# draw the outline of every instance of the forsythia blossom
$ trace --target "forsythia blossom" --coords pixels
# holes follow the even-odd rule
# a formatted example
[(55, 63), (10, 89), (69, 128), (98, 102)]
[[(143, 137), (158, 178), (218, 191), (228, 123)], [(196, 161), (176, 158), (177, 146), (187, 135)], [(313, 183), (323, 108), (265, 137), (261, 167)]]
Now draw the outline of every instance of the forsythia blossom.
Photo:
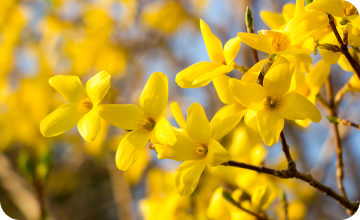
[(46, 137), (50, 137), (58, 135), (78, 125), (78, 129), (83, 138), (87, 141), (90, 142), (94, 141), (100, 131), (100, 117), (96, 109), (97, 106), (109, 90), (110, 86), (110, 80), (111, 76), (106, 72), (100, 72), (89, 80), (86, 85), (86, 91), (78, 76), (63, 76), (63, 75), (52, 77), (49, 81), (50, 85), (60, 92), (65, 99), (71, 103), (61, 106), (49, 115), (41, 122), (40, 127), (41, 133)]

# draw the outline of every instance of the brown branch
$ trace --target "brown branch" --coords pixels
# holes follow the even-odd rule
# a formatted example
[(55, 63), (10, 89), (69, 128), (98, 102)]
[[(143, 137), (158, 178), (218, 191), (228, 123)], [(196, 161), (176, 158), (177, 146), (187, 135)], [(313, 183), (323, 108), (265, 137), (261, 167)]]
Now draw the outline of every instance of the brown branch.
[(350, 210), (355, 213), (358, 208), (359, 204), (354, 202), (351, 202), (346, 198), (338, 194), (331, 188), (324, 185), (318, 181), (313, 178), (310, 174), (305, 174), (298, 171), (297, 170), (294, 172), (288, 169), (284, 170), (277, 170), (269, 168), (262, 166), (256, 166), (239, 162), (234, 161), (230, 161), (222, 163), (221, 165), (241, 168), (255, 171), (259, 173), (263, 173), (285, 179), (289, 179), (293, 178), (302, 180), (322, 192), (326, 195), (334, 199), (345, 208)]
[(358, 63), (356, 61), (350, 54), (347, 46), (343, 41), (341, 37), (336, 28), (335, 21), (334, 17), (329, 14), (328, 13), (329, 23), (333, 31), (340, 46), (342, 54), (344, 54), (350, 64), (354, 70), (354, 71), (360, 80), (360, 67)]
[(331, 123), (340, 124), (340, 125), (351, 126), (357, 128), (359, 131), (360, 129), (360, 125), (352, 122), (348, 120), (344, 119), (336, 118), (338, 117), (334, 117), (328, 116), (330, 117), (327, 117)]
[(320, 94), (317, 94), (316, 98), (319, 103), (328, 111), (330, 112), (331, 110), (331, 108), (330, 108), (328, 103), (323, 96), (319, 93)]
[(283, 131), (281, 131), (280, 136), (280, 140), (282, 144), (282, 149), (285, 155), (288, 165), (288, 169), (295, 172), (296, 170), (296, 164), (294, 160), (292, 158), (290, 153), (290, 149), (286, 141)]
[[(332, 125), (334, 133), (334, 140), (335, 144), (337, 161), (336, 166), (337, 170), (336, 171), (336, 177), (337, 181), (338, 189), (341, 195), (346, 198), (346, 195), (345, 190), (343, 184), (343, 180), (344, 174), (343, 169), (344, 165), (343, 162), (342, 149), (340, 136), (338, 128), (338, 124), (334, 123)], [(329, 76), (325, 84), (326, 87), (326, 91), (328, 99), (329, 106), (331, 110), (329, 113), (330, 113), (331, 117), (337, 117), (333, 94), (331, 83), (330, 76)]]

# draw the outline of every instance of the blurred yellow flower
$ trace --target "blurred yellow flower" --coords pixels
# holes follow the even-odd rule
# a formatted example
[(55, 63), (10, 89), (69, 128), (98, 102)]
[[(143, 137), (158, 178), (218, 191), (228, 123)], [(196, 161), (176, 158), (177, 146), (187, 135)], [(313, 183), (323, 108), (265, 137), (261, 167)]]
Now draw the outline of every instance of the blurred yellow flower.
[(111, 76), (106, 72), (103, 71), (97, 74), (88, 81), (86, 85), (86, 91), (78, 76), (65, 76), (61, 75), (50, 78), (49, 83), (53, 87), (70, 103), (64, 105), (54, 111), (43, 120), (40, 125), (40, 130), (44, 137), (50, 137), (59, 135), (75, 126), (77, 123), (79, 132), (86, 141), (90, 142), (94, 141), (97, 136), (100, 132), (101, 125), (100, 124), (100, 117), (96, 109), (96, 107), (107, 93), (111, 85), (110, 80)]

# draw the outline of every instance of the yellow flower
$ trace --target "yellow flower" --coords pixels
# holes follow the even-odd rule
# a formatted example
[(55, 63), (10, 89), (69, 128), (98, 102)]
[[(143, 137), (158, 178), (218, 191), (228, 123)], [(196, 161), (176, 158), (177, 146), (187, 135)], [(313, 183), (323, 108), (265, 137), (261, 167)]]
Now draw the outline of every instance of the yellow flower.
[[(305, 75), (296, 70), (293, 75), (289, 92), (296, 92), (307, 98), (309, 101), (315, 105), (316, 97), (326, 80), (330, 73), (330, 64), (327, 64), (324, 60), (320, 60), (310, 71), (307, 75)], [(309, 125), (311, 121), (309, 120), (294, 120), (299, 125), (305, 127)]]
[(260, 12), (260, 15), (263, 21), (273, 30), (280, 30), (284, 29), (285, 26), (287, 22), (288, 22), (293, 18), (295, 10), (295, 5), (291, 3), (290, 3), (283, 5), (282, 13), (277, 13), (270, 11), (264, 10)]
[(65, 76), (61, 75), (50, 78), (49, 82), (51, 86), (55, 88), (69, 103), (62, 106), (57, 109), (49, 115), (41, 122), (40, 127), (41, 133), (46, 137), (52, 137), (61, 134), (77, 125), (78, 125), (78, 129), (81, 135), (86, 141), (93, 142), (100, 132), (100, 117), (96, 109), (97, 106), (109, 90), (111, 84), (110, 81), (111, 76), (106, 72), (103, 71), (98, 73), (87, 82), (86, 87), (86, 91), (78, 76)]
[(259, 132), (262, 139), (266, 145), (271, 146), (278, 142), (279, 137), (284, 125), (284, 118), (292, 120), (300, 119), (301, 120), (309, 119), (315, 122), (319, 122), (321, 119), (321, 115), (319, 111), (309, 100), (297, 93), (287, 93), (289, 89), (292, 76), (295, 68), (283, 57), (279, 57), (275, 61), (265, 76), (263, 86), (255, 83), (249, 83), (234, 79), (230, 79), (230, 90), (235, 99), (247, 108), (253, 111)]
[(126, 104), (122, 105), (116, 104), (104, 104), (98, 106), (98, 110), (101, 117), (108, 121), (112, 125), (125, 130), (131, 130), (131, 132), (127, 133), (120, 143), (116, 155), (116, 161), (117, 167), (121, 170), (126, 170), (134, 163), (149, 140), (154, 143), (158, 143), (170, 145), (174, 145), (176, 141), (176, 137), (170, 123), (163, 115), (164, 110), (167, 104), (168, 98), (168, 81), (166, 75), (160, 72), (156, 72), (151, 75), (142, 92), (140, 99), (140, 107), (133, 104)]
[(329, 21), (327, 15), (323, 12), (311, 10), (312, 11), (305, 11), (297, 15), (287, 23), (283, 31), (278, 31), (260, 30), (259, 34), (245, 33), (237, 33), (241, 40), (241, 41), (253, 48), (269, 54), (277, 54), (283, 56), (299, 70), (305, 73), (309, 72), (312, 64), (312, 59), (309, 55), (309, 51), (302, 48), (304, 41), (318, 31), (327, 27)]
[(226, 120), (222, 121), (213, 120), (209, 123), (204, 110), (200, 104), (194, 103), (188, 108), (188, 113), (187, 124), (179, 110), (178, 105), (174, 104), (172, 107), (175, 118), (184, 130), (176, 131), (178, 141), (172, 146), (157, 144), (155, 145), (159, 160), (160, 159), (170, 159), (180, 161), (184, 161), (178, 169), (175, 175), (175, 187), (177, 192), (182, 196), (187, 196), (193, 193), (193, 192), (197, 186), (199, 179), (206, 165), (213, 166), (217, 166), (231, 159), (231, 157), (227, 151), (217, 140), (220, 138), (232, 129), (227, 127)]
[(200, 62), (193, 65), (178, 73), (176, 77), (176, 81), (179, 86), (183, 88), (194, 88), (201, 87), (206, 85), (214, 78), (220, 75), (228, 73), (237, 68), (237, 64), (232, 60), (234, 60), (241, 46), (241, 40), (237, 37), (231, 39), (225, 44), (223, 50), (221, 41), (212, 33), (208, 25), (202, 20), (200, 20), (200, 27), (209, 56), (209, 57), (212, 62), (206, 61)]

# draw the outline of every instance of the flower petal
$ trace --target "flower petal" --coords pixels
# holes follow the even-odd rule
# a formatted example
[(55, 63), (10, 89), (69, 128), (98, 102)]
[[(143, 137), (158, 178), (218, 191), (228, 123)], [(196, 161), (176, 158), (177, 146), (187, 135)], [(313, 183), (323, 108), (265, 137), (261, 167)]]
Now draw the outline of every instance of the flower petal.
[(282, 115), (277, 111), (273, 111), (264, 109), (257, 112), (257, 122), (260, 135), (263, 141), (267, 146), (271, 146), (277, 143), (279, 139), (280, 134), (283, 129), (284, 125), (284, 119)]
[(257, 117), (256, 119), (257, 114), (258, 113), (249, 109), (248, 108), (244, 116), (244, 121), (246, 125), (254, 131), (258, 133), (259, 133), (257, 122)]
[(87, 96), (86, 92), (78, 76), (72, 76), (58, 75), (60, 76), (55, 76), (49, 79), (49, 81), (50, 85), (54, 88), (68, 101), (72, 103), (76, 103), (86, 98)]
[(206, 164), (206, 160), (193, 160), (191, 161), (186, 161), (181, 164), (178, 169), (175, 175), (175, 187), (178, 194), (182, 196), (188, 196), (192, 194), (196, 188), (201, 175), (204, 169)]
[(40, 130), (44, 137), (52, 137), (61, 134), (70, 129), (76, 126), (76, 125), (83, 115), (77, 111), (77, 105), (75, 104), (65, 104), (54, 111), (42, 120), (41, 124), (40, 125)]
[(132, 104), (101, 104), (96, 107), (96, 109), (99, 113), (100, 116), (114, 126), (125, 130), (134, 130), (138, 128), (140, 124), (144, 117), (144, 114), (140, 107), (136, 105)]
[(197, 85), (197, 84), (206, 82), (213, 79), (214, 78), (222, 74), (226, 74), (230, 72), (234, 69), (234, 63), (227, 65), (222, 65), (214, 70), (210, 72), (203, 75), (202, 75), (193, 82), (193, 85)]
[(300, 53), (301, 54), (289, 55), (281, 55), (284, 57), (291, 63), (295, 66), (295, 68), (302, 72), (303, 73), (307, 73), (309, 72), (312, 65), (312, 61), (313, 61), (311, 57), (310, 56), (306, 54)]
[(198, 143), (207, 144), (211, 137), (211, 127), (204, 110), (202, 106), (201, 105), (197, 103), (193, 103), (188, 109), (187, 128), (187, 132), (189, 137), (193, 140)]
[(209, 142), (208, 147), (208, 152), (206, 157), (206, 161), (209, 166), (217, 166), (221, 164), (230, 160), (231, 158), (230, 154), (229, 153), (220, 143), (213, 139), (212, 138)]
[(126, 134), (121, 141), (117, 150), (116, 155), (116, 164), (119, 170), (126, 170), (131, 166), (132, 166), (137, 159), (143, 149), (148, 142), (150, 137), (150, 133), (148, 132), (144, 132), (139, 130), (135, 130)]
[(292, 77), (294, 70), (295, 70), (293, 65), (283, 57), (278, 57), (267, 72), (264, 78), (263, 85), (267, 93), (271, 95), (277, 96), (281, 96), (286, 93), (289, 90)]
[(181, 109), (178, 103), (176, 102), (172, 102), (170, 106), (171, 110), (172, 113), (174, 118), (179, 125), (183, 130), (184, 131), (186, 132), (187, 128), (186, 122), (184, 117), (181, 111)]
[(232, 95), (231, 96), (229, 85), (229, 80), (232, 78), (226, 75), (219, 75), (219, 76), (214, 78), (213, 81), (214, 86), (221, 101), (226, 104), (231, 104), (236, 102), (236, 101)]
[(195, 64), (181, 71), (176, 75), (176, 79), (175, 80), (178, 85), (183, 88), (196, 88), (205, 86), (212, 80), (204, 81), (204, 82), (193, 85), (193, 83), (197, 78), (201, 77), (201, 76), (211, 72), (222, 65), (223, 64), (205, 61), (204, 61)]
[(255, 34), (251, 33), (238, 33), (238, 35), (240, 38), (242, 42), (255, 49), (269, 54), (275, 54), (276, 52), (268, 38), (262, 35)]
[[(336, 64), (338, 61), (341, 55), (341, 52), (335, 52), (328, 50), (324, 49), (320, 49), (318, 48), (321, 55), (325, 62), (329, 63), (330, 64)], [(319, 39), (319, 43), (331, 43), (329, 44), (339, 45), (337, 40), (334, 34), (332, 33), (330, 33), (320, 40)], [(350, 36), (352, 36), (351, 34)]]
[(156, 151), (159, 159), (170, 159), (178, 161), (193, 160), (199, 160), (204, 158), (204, 155), (199, 153), (197, 150), (200, 148), (187, 136), (186, 132), (174, 131), (176, 135), (177, 140), (175, 144), (173, 146), (158, 144), (155, 145)]
[(92, 101), (94, 105), (96, 105), (101, 102), (101, 101), (107, 93), (110, 88), (111, 84), (110, 79), (111, 77), (107, 72), (104, 71), (97, 73), (94, 77), (90, 78), (86, 85), (86, 89), (87, 93)]
[(279, 111), (282, 116), (283, 117), (290, 120), (298, 120), (296, 119), (302, 120), (309, 119), (317, 123), (321, 121), (321, 115), (319, 111), (316, 106), (307, 99), (301, 95), (297, 93), (289, 93), (282, 97), (281, 106), (279, 110)]
[(283, 15), (281, 14), (268, 11), (262, 11), (261, 10), (260, 15), (265, 24), (271, 28), (269, 29), (275, 30), (279, 30), (285, 23), (285, 21)]
[(245, 113), (246, 109), (246, 108), (238, 103), (234, 103), (234, 104), (224, 106), (215, 114), (210, 123), (212, 130), (212, 138), (216, 140), (220, 140), (220, 139), (231, 131), (238, 124)]
[(341, 0), (317, 0), (312, 2), (305, 7), (305, 10), (312, 9), (325, 12), (334, 16), (340, 17), (344, 17), (344, 14)]
[(157, 121), (155, 126), (153, 130), (153, 132), (155, 132), (156, 139), (162, 144), (165, 145), (169, 145), (171, 146), (175, 144), (176, 142), (176, 137), (172, 127), (169, 121), (164, 117), (163, 117), (158, 121)]
[(200, 27), (204, 40), (209, 56), (210, 60), (214, 62), (221, 63), (225, 63), (225, 59), (221, 41), (211, 32), (211, 30), (207, 24), (201, 19), (200, 22)]
[(259, 74), (268, 60), (269, 59), (264, 59), (256, 63), (242, 76), (241, 81), (251, 83), (257, 83)]
[(82, 117), (78, 123), (78, 129), (82, 137), (88, 142), (93, 142), (100, 132), (101, 128), (100, 119), (100, 117), (98, 113), (95, 109), (92, 109)]
[(167, 104), (168, 98), (168, 81), (167, 77), (164, 73), (158, 72), (154, 72), (149, 78), (142, 92), (140, 99), (140, 105), (145, 115), (155, 120), (155, 122), (163, 112)]
[(226, 64), (230, 64), (235, 58), (238, 53), (239, 50), (241, 45), (241, 41), (239, 37), (235, 37), (227, 41), (227, 42), (224, 46), (224, 54), (226, 62)]
[(233, 78), (233, 79), (230, 80), (230, 89), (231, 93), (237, 101), (245, 107), (252, 110), (257, 111), (263, 108), (263, 101), (266, 96), (266, 92), (264, 88), (260, 85), (255, 83), (247, 83)]
[(320, 60), (320, 61), (316, 63), (314, 67), (313, 67), (305, 78), (307, 83), (311, 89), (311, 93), (315, 94), (314, 95), (318, 94), (321, 88), (325, 82), (328, 77), (330, 73), (330, 68), (331, 64), (326, 63), (324, 60)]
[(326, 28), (329, 22), (327, 14), (323, 12), (311, 10), (312, 11), (307, 11), (303, 12), (288, 22), (284, 30), (284, 34), (285, 34), (289, 37), (291, 41), (291, 45), (302, 45), (303, 42), (309, 37), (316, 32), (322, 30)]
[(346, 18), (350, 21), (352, 22), (350, 23), (358, 29), (360, 29), (360, 19), (359, 15), (352, 15), (350, 16), (346, 16)]
[(282, 14), (284, 18), (286, 24), (288, 22), (294, 17), (295, 11), (295, 5), (291, 3), (290, 3), (283, 5)]

